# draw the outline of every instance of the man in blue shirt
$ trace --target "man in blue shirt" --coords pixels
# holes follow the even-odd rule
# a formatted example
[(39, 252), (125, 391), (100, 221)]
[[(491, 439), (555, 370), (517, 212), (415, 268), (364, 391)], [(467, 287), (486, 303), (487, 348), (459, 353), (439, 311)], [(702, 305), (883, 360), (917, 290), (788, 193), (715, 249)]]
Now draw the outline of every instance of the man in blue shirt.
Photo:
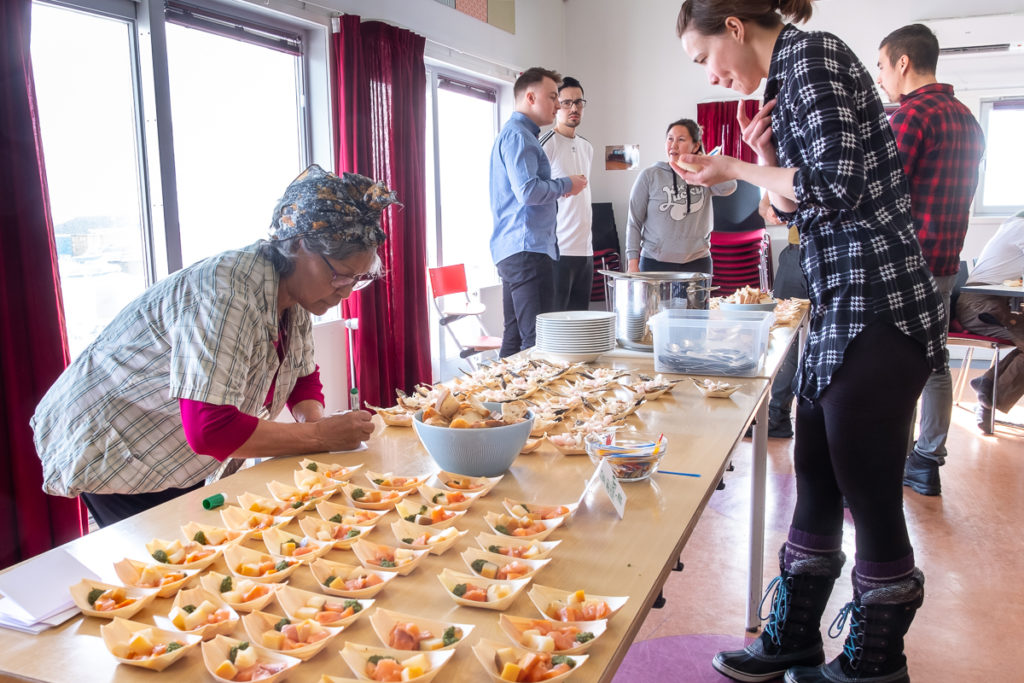
[(582, 175), (552, 179), (550, 164), (537, 138), (541, 127), (552, 124), (559, 108), (557, 87), (562, 77), (557, 73), (536, 66), (525, 71), (514, 84), (515, 111), (500, 132), (492, 149), (490, 175), (490, 196), (494, 225), (490, 247), (503, 287), (504, 329), (500, 356), (505, 357), (535, 344), (536, 315), (553, 310), (554, 264), (558, 257), (556, 234), (557, 198), (576, 195), (587, 185), (587, 179)]

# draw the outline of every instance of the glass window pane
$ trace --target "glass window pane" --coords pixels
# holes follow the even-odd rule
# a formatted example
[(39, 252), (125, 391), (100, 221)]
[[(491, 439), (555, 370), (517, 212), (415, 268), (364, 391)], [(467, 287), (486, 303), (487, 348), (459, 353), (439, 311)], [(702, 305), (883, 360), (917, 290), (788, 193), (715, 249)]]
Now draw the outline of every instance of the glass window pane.
[(167, 36), (175, 163), (183, 264), (189, 264), (226, 250), (237, 248), (266, 237), (272, 210), (286, 185), (302, 170), (302, 147), (300, 139), (298, 57), (183, 26), (167, 24)]
[(130, 27), (126, 22), (35, 3), (32, 18), (32, 56), (34, 76), (70, 348), (73, 358), (86, 347), (121, 308), (145, 289), (142, 199), (140, 192), (138, 132), (132, 73)]
[(1019, 179), (1020, 160), (1024, 155), (1024, 137), (1020, 134), (1024, 126), (1024, 104), (1019, 108), (992, 108), (988, 116), (986, 136), (986, 151), (983, 205), (991, 207), (999, 206), (1014, 207), (1024, 205), (1024, 191)]
[(437, 122), (442, 241), (442, 260), (444, 265), (465, 263), (468, 283), (471, 290), (499, 283), (490, 253), (489, 244), (492, 228), (489, 187), (490, 152), (495, 138), (495, 103), (444, 89), (437, 89)]

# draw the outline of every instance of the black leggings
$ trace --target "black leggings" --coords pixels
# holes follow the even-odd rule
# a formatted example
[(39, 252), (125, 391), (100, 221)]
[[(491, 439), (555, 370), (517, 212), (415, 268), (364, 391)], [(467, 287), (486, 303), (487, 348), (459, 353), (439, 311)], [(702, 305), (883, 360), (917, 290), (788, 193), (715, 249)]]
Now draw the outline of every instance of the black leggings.
[(186, 488), (173, 488), (155, 492), (147, 492), (135, 494), (105, 494), (81, 493), (82, 498), (98, 526), (104, 527), (144, 511), (206, 485), (204, 480), (196, 484)]
[(858, 334), (845, 350), (844, 361), (819, 399), (812, 402), (801, 398), (797, 407), (794, 458), (797, 486), (797, 500), (792, 522), (794, 529), (826, 537), (842, 536), (844, 494), (854, 520), (858, 561), (885, 562), (900, 560), (912, 552), (904, 518), (902, 479), (914, 407), (930, 371), (923, 347), (889, 323), (873, 322)]

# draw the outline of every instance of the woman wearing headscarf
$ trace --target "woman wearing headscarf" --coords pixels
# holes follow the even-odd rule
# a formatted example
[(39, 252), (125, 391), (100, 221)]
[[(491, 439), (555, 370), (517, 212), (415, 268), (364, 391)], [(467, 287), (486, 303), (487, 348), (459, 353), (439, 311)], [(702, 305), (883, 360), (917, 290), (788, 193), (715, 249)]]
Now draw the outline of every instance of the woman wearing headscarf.
[[(354, 173), (337, 176), (312, 164), (290, 184), (274, 210), (269, 239), (214, 256), (168, 276), (125, 307), (55, 382), (38, 406), (32, 420), (36, 448), (43, 465), (44, 492), (65, 496), (81, 495), (97, 523), (105, 526), (195, 489), (228, 458), (261, 458), (355, 448), (374, 431), (368, 413), (357, 411), (325, 416), (321, 381), (315, 364), (310, 314), (321, 315), (375, 278), (381, 268), (376, 249), (386, 240), (380, 224), (381, 212), (397, 199), (384, 185)], [(273, 421), (286, 406), (296, 423)]]
[[(738, 681), (766, 681), (784, 674), (786, 683), (853, 682), (905, 683), (909, 680), (903, 640), (924, 597), (924, 574), (917, 568), (903, 512), (902, 480), (914, 406), (930, 372), (945, 367), (943, 306), (913, 229), (910, 198), (897, 147), (871, 75), (843, 40), (826, 32), (804, 32), (784, 21), (806, 22), (812, 14), (812, 0), (685, 0), (677, 18), (677, 33), (689, 58), (706, 69), (710, 82), (750, 95), (764, 82), (764, 107), (750, 120), (740, 116), (744, 140), (760, 155), (760, 165), (726, 157), (684, 156), (699, 171), (683, 175), (690, 182), (708, 185), (738, 178), (765, 188), (779, 217), (799, 229), (800, 259), (811, 300), (808, 338), (800, 367), (794, 451), (797, 497), (787, 539), (780, 553), (780, 575), (772, 584), (772, 609), (762, 635), (744, 650), (721, 652), (714, 658), (715, 669)], [(829, 633), (849, 631), (841, 654), (825, 665), (819, 623), (845, 559), (842, 549), (844, 495), (854, 522), (856, 554), (852, 575), (853, 595)]]

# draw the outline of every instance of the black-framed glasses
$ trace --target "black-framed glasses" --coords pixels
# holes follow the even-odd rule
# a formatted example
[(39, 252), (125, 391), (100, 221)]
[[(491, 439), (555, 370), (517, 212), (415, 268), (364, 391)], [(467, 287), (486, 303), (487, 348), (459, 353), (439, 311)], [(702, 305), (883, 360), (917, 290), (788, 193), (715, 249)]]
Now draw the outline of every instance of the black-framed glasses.
[(343, 275), (338, 273), (324, 255), (320, 254), (319, 255), (331, 273), (331, 285), (337, 287), (342, 287), (351, 286), (353, 290), (359, 290), (368, 286), (376, 279), (374, 275), (370, 273), (364, 273), (357, 275)]
[(559, 103), (560, 107), (567, 110), (572, 108), (575, 105), (579, 109), (583, 109), (587, 103), (587, 99), (571, 99), (560, 100)]

